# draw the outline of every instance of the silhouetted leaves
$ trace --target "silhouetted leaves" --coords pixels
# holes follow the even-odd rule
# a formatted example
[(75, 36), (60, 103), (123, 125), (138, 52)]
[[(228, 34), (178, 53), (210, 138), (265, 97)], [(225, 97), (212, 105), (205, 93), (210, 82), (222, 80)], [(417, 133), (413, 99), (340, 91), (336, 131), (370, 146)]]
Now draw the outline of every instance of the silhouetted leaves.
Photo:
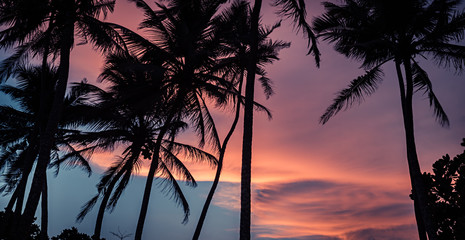
[(379, 67), (375, 67), (364, 74), (351, 81), (349, 87), (339, 92), (337, 97), (334, 100), (333, 104), (329, 106), (324, 114), (320, 117), (320, 123), (325, 124), (329, 119), (340, 111), (340, 110), (349, 108), (353, 103), (359, 103), (363, 101), (365, 96), (368, 96), (374, 93), (378, 87), (379, 84), (382, 80), (383, 72)]
[[(433, 173), (424, 173), (423, 176), (428, 186), (428, 195), (429, 199), (428, 206), (430, 207), (436, 226), (438, 237), (439, 240), (458, 240), (465, 239), (465, 151), (452, 158), (447, 154), (433, 164)], [(465, 139), (463, 139), (462, 146), (465, 146)]]

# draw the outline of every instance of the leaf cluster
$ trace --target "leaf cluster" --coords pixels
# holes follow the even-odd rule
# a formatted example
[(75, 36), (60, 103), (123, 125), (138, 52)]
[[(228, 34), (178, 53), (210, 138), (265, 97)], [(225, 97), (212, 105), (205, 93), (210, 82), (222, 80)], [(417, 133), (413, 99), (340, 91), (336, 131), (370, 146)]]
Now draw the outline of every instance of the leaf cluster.
[[(428, 205), (431, 210), (436, 226), (438, 239), (443, 240), (457, 240), (465, 238), (465, 151), (452, 158), (447, 154), (433, 164), (433, 173), (424, 173), (423, 177), (428, 187)], [(465, 139), (463, 139), (462, 146), (465, 146)]]

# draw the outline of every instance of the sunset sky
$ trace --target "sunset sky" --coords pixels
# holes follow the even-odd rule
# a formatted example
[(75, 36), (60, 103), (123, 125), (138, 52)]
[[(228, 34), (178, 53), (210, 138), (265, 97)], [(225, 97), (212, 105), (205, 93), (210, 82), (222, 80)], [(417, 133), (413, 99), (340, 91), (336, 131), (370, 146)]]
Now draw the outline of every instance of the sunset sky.
[[(281, 28), (272, 35), (273, 39), (292, 41), (291, 47), (280, 52), (280, 61), (266, 67), (276, 93), (267, 101), (257, 83), (256, 100), (271, 109), (274, 118), (270, 121), (265, 114), (257, 112), (254, 119), (253, 153), (252, 166), (253, 195), (252, 206), (253, 239), (326, 240), (410, 240), (417, 236), (413, 212), (413, 203), (409, 197), (410, 190), (399, 92), (393, 63), (386, 64), (383, 82), (375, 94), (366, 98), (364, 102), (338, 114), (325, 125), (319, 124), (319, 118), (330, 104), (338, 91), (346, 87), (351, 80), (364, 73), (358, 62), (348, 59), (334, 51), (331, 45), (320, 41), (319, 47), (322, 53), (321, 67), (316, 69), (314, 59), (306, 54), (306, 40), (295, 34), (290, 21), (284, 21)], [(464, 151), (459, 142), (465, 137), (465, 78), (454, 72), (437, 68), (425, 59), (417, 59), (432, 79), (434, 90), (450, 119), (450, 128), (443, 128), (435, 120), (427, 98), (418, 92), (414, 99), (414, 115), (417, 148), (422, 171), (430, 171), (434, 162), (447, 153), (454, 156)], [(74, 222), (81, 206), (95, 194), (99, 175), (117, 156), (109, 153), (92, 157), (93, 175), (89, 178), (80, 169), (62, 170), (56, 178), (51, 170), (49, 179), (50, 236), (56, 235), (63, 229), (75, 226), (82, 232), (92, 234), (97, 208), (80, 224)], [(214, 169), (197, 163), (189, 163), (189, 168), (200, 185), (196, 189), (184, 188), (192, 209), (188, 224), (182, 225), (183, 212), (154, 185), (144, 231), (143, 239), (191, 239), (204, 201), (214, 176)], [(228, 146), (221, 182), (214, 199), (201, 235), (201, 239), (238, 239), (240, 198), (240, 170), (242, 127), (240, 123)], [(134, 233), (141, 202), (147, 169), (141, 169), (140, 175), (133, 178), (114, 212), (105, 216), (102, 234), (107, 240), (116, 239), (110, 232)], [(85, 78), (94, 83), (102, 67), (102, 57), (88, 45), (74, 47), (71, 58), (70, 83)], [(143, 15), (133, 4), (119, 0), (114, 13), (106, 20), (123, 25), (135, 30)], [(230, 126), (233, 116), (232, 110), (215, 109), (214, 116), (222, 138)], [(275, 10), (264, 1), (263, 22), (269, 25), (277, 21)], [(310, 20), (322, 13), (323, 9), (319, 1), (306, 1)], [(195, 143), (195, 138), (188, 133), (180, 138), (189, 143)], [(0, 210), (5, 207), (10, 196), (2, 196), (0, 200)], [(1, 96), (2, 105), (9, 101)]]

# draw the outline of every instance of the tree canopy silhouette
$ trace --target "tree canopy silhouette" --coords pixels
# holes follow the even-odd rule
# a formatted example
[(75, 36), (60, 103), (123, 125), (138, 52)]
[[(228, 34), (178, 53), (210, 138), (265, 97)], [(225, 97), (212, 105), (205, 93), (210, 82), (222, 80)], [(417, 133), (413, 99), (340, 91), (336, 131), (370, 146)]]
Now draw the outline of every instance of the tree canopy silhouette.
[[(423, 174), (428, 190), (428, 205), (431, 209), (437, 235), (439, 240), (454, 240), (465, 239), (465, 151), (452, 158), (447, 154), (433, 164), (433, 172)], [(465, 137), (460, 144), (465, 148)]]
[(420, 65), (417, 59), (421, 57), (434, 60), (439, 67), (454, 68), (460, 72), (465, 66), (465, 46), (457, 44), (465, 37), (465, 12), (457, 10), (460, 6), (461, 1), (439, 0), (428, 1), (424, 0), (393, 1), (371, 0), (366, 1), (358, 0), (345, 0), (338, 4), (327, 2), (323, 3), (326, 11), (323, 15), (315, 19), (313, 24), (316, 32), (320, 38), (334, 44), (337, 51), (346, 56), (362, 62), (362, 67), (367, 70), (365, 74), (351, 81), (349, 87), (339, 92), (337, 96), (321, 117), (320, 122), (324, 124), (333, 116), (341, 110), (350, 107), (353, 103), (360, 102), (367, 96), (373, 94), (383, 79), (382, 65), (391, 61), (395, 62), (399, 86), (407, 149), (407, 157), (412, 188), (414, 197), (417, 222), (421, 239), (426, 239), (424, 232), (424, 226), (430, 239), (436, 239), (433, 223), (427, 205), (426, 187), (423, 182), (415, 145), (413, 110), (413, 94), (421, 90), (426, 94), (438, 122), (443, 126), (447, 126), (449, 122), (448, 118), (433, 91), (431, 82), (427, 73)]
[[(165, 102), (169, 97), (163, 90), (164, 70), (160, 65), (153, 65), (153, 62), (144, 62), (134, 56), (115, 54), (107, 57), (106, 66), (100, 77), (109, 90), (104, 90), (90, 84), (81, 83), (74, 86), (88, 94), (87, 104), (94, 106), (97, 114), (94, 131), (85, 133), (80, 136), (81, 145), (95, 145), (98, 149), (111, 150), (117, 147), (122, 148), (122, 156), (110, 167), (106, 171), (97, 185), (98, 193), (83, 208), (78, 217), (80, 221), (96, 203), (98, 199), (102, 198), (98, 213), (93, 237), (100, 238), (103, 216), (106, 209), (114, 209), (132, 175), (137, 172), (144, 160), (151, 160), (155, 145), (160, 131), (165, 125), (163, 118), (166, 117)], [(196, 183), (193, 177), (181, 159), (189, 159), (198, 162), (205, 162), (215, 166), (218, 160), (212, 155), (195, 147), (175, 141), (175, 137), (187, 127), (186, 123), (179, 121), (172, 121), (168, 131), (160, 146), (160, 155), (156, 161), (158, 165), (156, 173), (161, 185), (162, 191), (169, 195), (184, 211), (184, 222), (187, 221), (190, 211), (189, 205), (175, 177), (179, 180), (185, 181), (188, 186), (195, 187)]]
[[(3, 61), (1, 69), (2, 80), (6, 80), (22, 60), (28, 60), (29, 55), (43, 54), (43, 67), (47, 62), (49, 53), (52, 53), (54, 60), (58, 58), (58, 78), (55, 87), (49, 115), (41, 110), (44, 126), (40, 130), (39, 153), (32, 183), (23, 214), (21, 226), (25, 226), (31, 222), (36, 211), (39, 199), (46, 183), (46, 172), (49, 162), (55, 135), (62, 113), (69, 72), (70, 53), (75, 41), (75, 32), (86, 42), (90, 41), (98, 48), (104, 51), (118, 49), (120, 45), (113, 29), (108, 27), (98, 19), (101, 15), (105, 16), (114, 9), (115, 0), (84, 0), (68, 1), (46, 0), (37, 1), (33, 0), (23, 0), (17, 1), (5, 0), (0, 2), (0, 24), (5, 27), (0, 36), (0, 47), (5, 48), (15, 47), (13, 55)], [(22, 234), (24, 234), (20, 226), (17, 230), (18, 239), (23, 239)], [(45, 109), (46, 103), (41, 96), (41, 108)], [(46, 86), (47, 79), (43, 79), (43, 86)]]

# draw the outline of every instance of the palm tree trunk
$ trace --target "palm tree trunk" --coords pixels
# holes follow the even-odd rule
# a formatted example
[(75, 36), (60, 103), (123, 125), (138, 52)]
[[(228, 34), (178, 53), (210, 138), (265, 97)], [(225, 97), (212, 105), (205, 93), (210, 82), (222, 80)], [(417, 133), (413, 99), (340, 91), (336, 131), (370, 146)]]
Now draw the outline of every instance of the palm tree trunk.
[[(40, 136), (45, 130), (46, 124), (47, 122), (45, 118), (47, 116), (48, 96), (50, 93), (48, 88), (50, 79), (47, 79), (45, 73), (48, 73), (49, 69), (48, 64), (48, 57), (50, 49), (49, 45), (50, 41), (50, 32), (52, 28), (53, 20), (53, 15), (54, 14), (50, 13), (50, 17), (49, 24), (46, 34), (46, 42), (43, 56), (42, 57), (42, 71), (40, 93), (40, 101), (38, 122), (39, 126)], [(43, 181), (41, 205), (41, 230), (39, 238), (43, 240), (48, 239), (48, 194), (47, 177), (46, 172), (43, 177)]]
[[(128, 168), (126, 164), (123, 167), (112, 180), (109, 185), (105, 191), (104, 196), (100, 205), (96, 221), (93, 238), (99, 240), (100, 238), (104, 214), (109, 200), (114, 187), (118, 181), (124, 173), (124, 169)], [(134, 161), (133, 157), (127, 161)], [(135, 156), (139, 156), (138, 152)]]
[(147, 178), (142, 201), (141, 208), (135, 234), (135, 240), (141, 240), (142, 236), (143, 229), (148, 208), (148, 207), (154, 176), (158, 167), (159, 162), (158, 162), (161, 146), (164, 136), (168, 131), (169, 126), (174, 115), (173, 113), (168, 119), (164, 126), (162, 127), (160, 131), (154, 147), (154, 151), (152, 157), (152, 159)]
[(47, 121), (46, 116), (47, 118), (47, 109), (49, 105), (48, 99), (50, 94), (49, 89), (49, 81), (52, 79), (47, 79), (45, 73), (49, 71), (48, 60), (48, 56), (50, 52), (50, 36), (54, 20), (54, 14), (50, 12), (50, 17), (49, 24), (48, 28), (46, 32), (44, 53), (42, 57), (42, 72), (40, 92), (40, 98), (39, 115), (38, 120), (39, 118), (39, 130), (41, 134), (45, 129)]
[[(430, 240), (436, 240), (437, 238), (430, 212), (427, 206), (427, 196), (426, 187), (422, 177), (418, 158), (416, 150), (414, 132), (413, 111), (413, 107), (412, 103), (413, 99), (413, 79), (410, 61), (410, 58), (403, 59), (406, 80), (405, 97), (402, 107), (403, 116), (407, 150), (407, 157), (414, 201), (417, 201), (418, 210), (423, 221), (417, 219), (417, 223), (420, 224), (423, 222), (427, 233)], [(404, 87), (402, 82), (401, 87), (401, 91)], [(420, 236), (423, 234), (419, 232)]]
[(54, 97), (50, 113), (44, 133), (40, 137), (40, 145), (39, 155), (32, 183), (31, 188), (23, 215), (23, 219), (18, 234), (20, 240), (23, 240), (25, 232), (20, 230), (23, 229), (29, 224), (33, 222), (34, 217), (42, 190), (44, 176), (50, 159), (50, 155), (54, 142), (54, 137), (62, 111), (64, 96), (65, 96), (69, 72), (70, 54), (73, 41), (74, 27), (74, 21), (70, 19), (64, 29), (60, 52), (60, 63), (58, 71), (58, 81), (56, 85)]
[(121, 173), (119, 172), (117, 177), (112, 180), (112, 181), (108, 187), (105, 191), (104, 196), (101, 203), (100, 204), (98, 214), (96, 220), (93, 237), (93, 239), (100, 239), (101, 230), (105, 211), (109, 199), (113, 188), (116, 183), (117, 179), (122, 175), (122, 171)]
[(427, 240), (427, 233), (426, 231), (424, 222), (422, 216), (421, 218), (421, 213), (418, 205), (418, 201), (414, 201), (414, 209), (415, 217), (417, 221), (417, 226), (419, 237), (420, 240)]
[[(8, 232), (8, 236), (15, 236), (16, 234), (15, 232), (18, 227), (18, 225), (20, 222), (21, 213), (23, 205), (25, 191), (27, 180), (27, 176), (26, 176), (25, 180), (23, 175), (22, 177), (19, 184), (16, 188), (5, 210), (5, 212), (10, 214), (6, 216), (10, 218), (7, 222), (7, 226), (6, 228)], [(16, 203), (14, 212), (12, 211), (13, 205)]]
[(247, 69), (247, 76), (245, 94), (244, 119), (244, 129), (243, 136), (242, 157), (241, 180), (241, 203), (240, 226), (240, 240), (250, 240), (251, 214), (251, 169), (252, 147), (253, 119), (253, 111), (254, 89), (258, 43), (258, 27), (262, 1), (260, 0), (255, 0), (255, 2), (251, 18), (251, 30), (250, 34), (251, 38), (250, 57)]
[[(12, 214), (8, 216), (12, 218), (8, 222), (8, 226), (7, 228), (11, 237), (16, 235), (15, 231), (18, 229), (20, 222), (21, 214), (23, 209), (24, 199), (27, 182), (29, 178), (29, 175), (33, 166), (35, 158), (38, 152), (36, 146), (37, 142), (31, 140), (30, 147), (27, 148), (24, 153), (24, 165), (21, 170), (21, 177), (20, 181), (15, 190), (4, 212), (9, 212)], [(13, 213), (13, 207), (15, 204), (15, 209)]]
[[(6, 212), (13, 211), (13, 207), (16, 202), (15, 210), (15, 214), (20, 215), (22, 211), (23, 202), (24, 200), (24, 196), (28, 178), (32, 168), (34, 161), (34, 159), (37, 154), (36, 147), (33, 151), (29, 146), (25, 151), (25, 158), (24, 156), (25, 161), (24, 165), (21, 171), (21, 178), (18, 185), (17, 185), (13, 194), (9, 201), (7, 206), (5, 209)], [(32, 141), (30, 146), (33, 146), (37, 143)]]
[(39, 239), (44, 240), (48, 240), (48, 191), (47, 180), (47, 176), (46, 174), (43, 180), (44, 182), (41, 197), (41, 230), (40, 234)]
[[(415, 217), (417, 225), (417, 228), (420, 240), (427, 240), (426, 231), (423, 219), (421, 215), (419, 207), (418, 202), (412, 193), (414, 203), (414, 207)], [(395, 63), (398, 78), (401, 97), (401, 101), (402, 107), (403, 110), (405, 105), (406, 99), (405, 101), (406, 95), (404, 83), (404, 79), (402, 74), (401, 65), (401, 60), (396, 60)]]
[[(7, 227), (6, 225), (5, 231), (8, 235), (6, 236), (13, 236), (15, 235), (15, 231), (18, 227), (19, 221), (21, 214), (23, 205), (24, 197), (27, 181), (28, 176), (30, 171), (30, 168), (29, 171), (26, 176), (25, 174), (24, 176), (25, 171), (23, 171), (22, 176), (19, 183), (14, 192), (8, 203), (7, 207), (5, 208), (5, 212), (9, 215), (5, 215), (10, 219), (7, 222)], [(13, 213), (13, 207), (15, 204), (15, 210)]]
[(220, 179), (222, 169), (223, 165), (223, 161), (227, 145), (231, 137), (234, 132), (238, 122), (240, 114), (240, 99), (242, 87), (243, 79), (243, 70), (240, 76), (240, 83), (238, 89), (239, 88), (236, 105), (237, 103), (235, 116), (233, 122), (229, 131), (223, 142), (222, 146), (220, 150), (220, 155), (218, 160), (218, 164), (214, 180), (206, 200), (203, 207), (193, 238), (193, 240), (198, 240), (206, 217), (207, 212)]
[(19, 196), (21, 190), (20, 189), (23, 177), (22, 179), (21, 177), (20, 183), (18, 185), (15, 189), (8, 203), (6, 209), (5, 207), (5, 212), (13, 212), (13, 207), (15, 204), (15, 203)]

